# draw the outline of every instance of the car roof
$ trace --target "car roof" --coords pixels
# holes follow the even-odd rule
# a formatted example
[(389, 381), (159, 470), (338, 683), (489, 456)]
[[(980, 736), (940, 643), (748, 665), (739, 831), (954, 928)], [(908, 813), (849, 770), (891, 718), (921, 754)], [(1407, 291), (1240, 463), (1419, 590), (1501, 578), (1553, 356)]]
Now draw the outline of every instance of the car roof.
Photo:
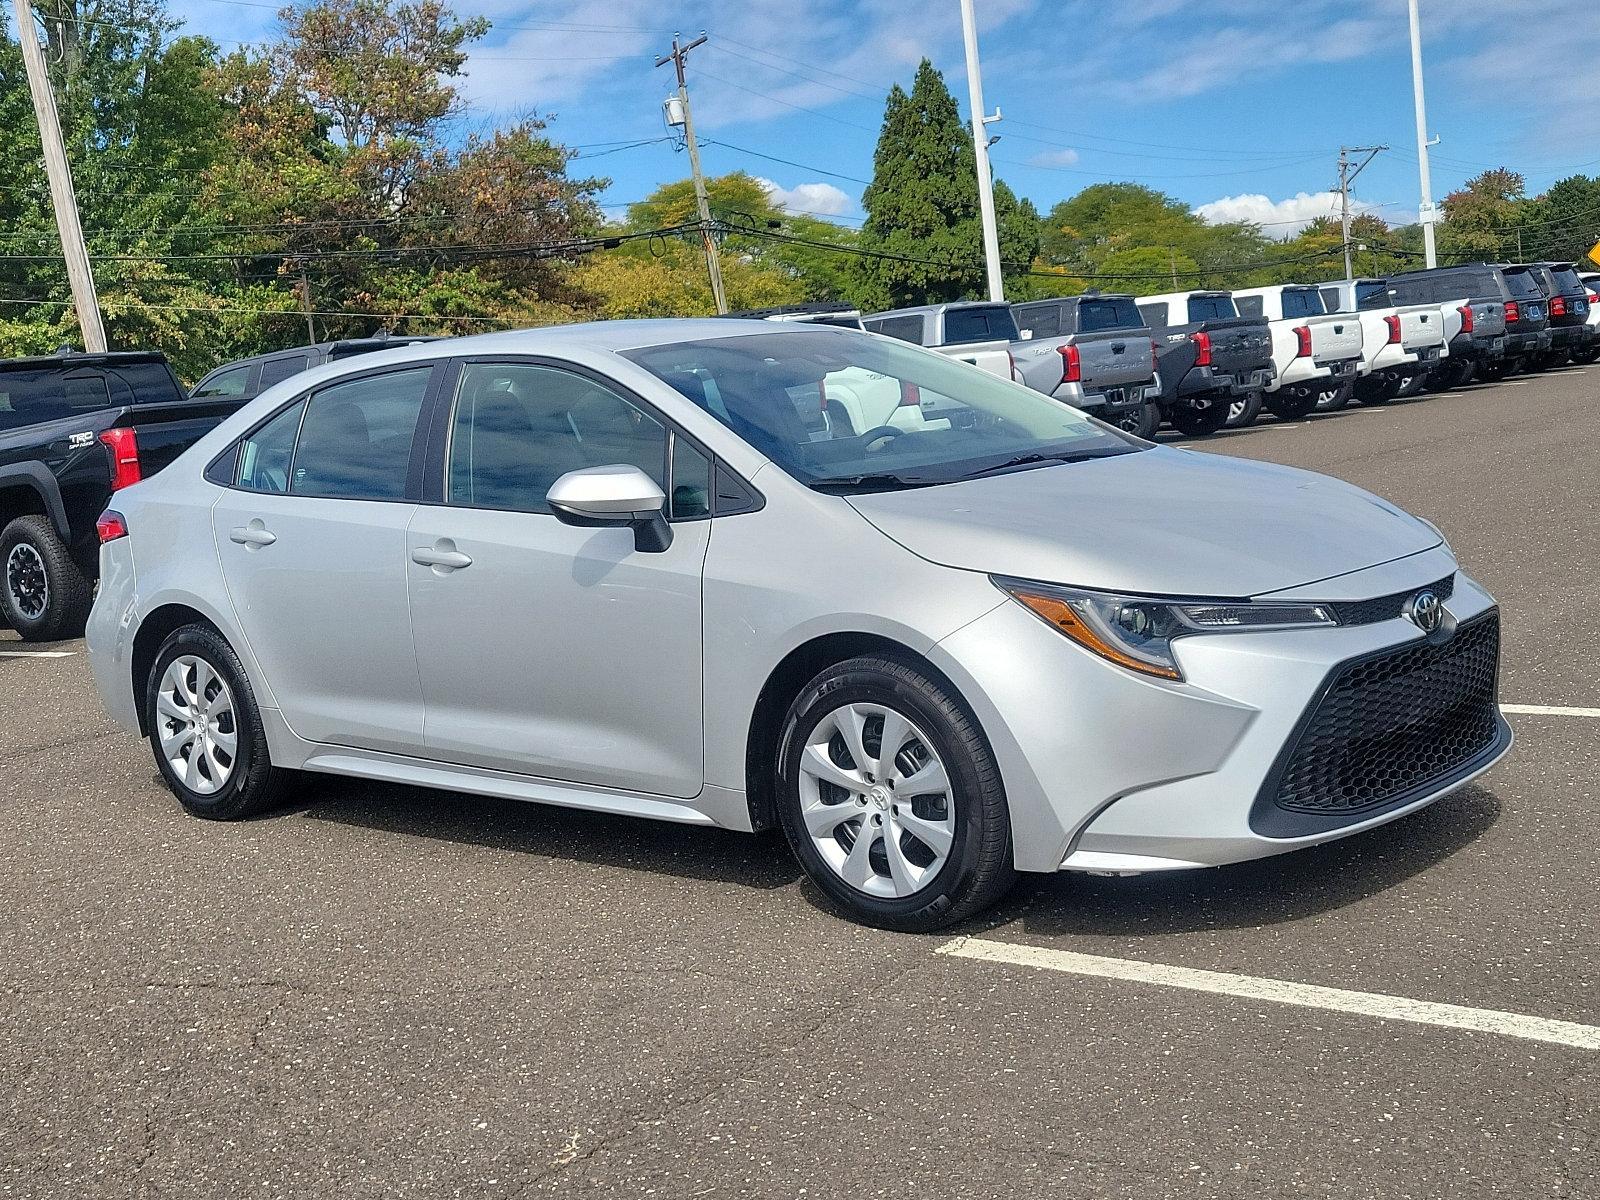
[(97, 366), (109, 366), (166, 363), (166, 356), (160, 351), (128, 351), (86, 352), (70, 350), (50, 355), (0, 359), (0, 370), (45, 369), (51, 368), (68, 369)]
[(957, 301), (904, 307), (867, 314), (864, 319), (873, 319), (887, 317), (924, 314), (981, 307), (985, 308), (1000, 307), (1007, 307), (1004, 301), (974, 300), (976, 301)]

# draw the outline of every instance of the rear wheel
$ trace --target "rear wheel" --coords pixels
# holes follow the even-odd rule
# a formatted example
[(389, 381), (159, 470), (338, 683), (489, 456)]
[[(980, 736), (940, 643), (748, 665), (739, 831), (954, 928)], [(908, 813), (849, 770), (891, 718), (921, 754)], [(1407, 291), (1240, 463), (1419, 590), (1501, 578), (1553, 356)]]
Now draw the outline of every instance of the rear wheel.
[(1312, 412), (1317, 402), (1317, 393), (1306, 387), (1297, 387), (1292, 390), (1284, 389), (1268, 395), (1265, 402), (1268, 410), (1281, 420), (1286, 421), (1300, 420)]
[(1487, 361), (1480, 364), (1477, 373), (1478, 377), (1486, 382), (1499, 382), (1515, 371), (1518, 360), (1511, 358), (1502, 358), (1497, 360)]
[(161, 775), (182, 806), (194, 816), (215, 820), (237, 820), (264, 810), (282, 799), (291, 774), (272, 765), (260, 713), (248, 678), (232, 648), (213, 628), (197, 624), (179, 628), (164, 641), (145, 684), (145, 727)]
[(1229, 415), (1229, 402), (1220, 395), (1210, 395), (1191, 400), (1181, 401), (1172, 410), (1169, 416), (1172, 425), (1187, 437), (1198, 437), (1212, 435), (1224, 427)]
[(1393, 387), (1391, 379), (1387, 376), (1373, 375), (1358, 381), (1354, 390), (1354, 400), (1365, 406), (1378, 406), (1388, 403), (1397, 388)]
[(1596, 341), (1585, 347), (1572, 353), (1573, 362), (1580, 365), (1586, 365), (1594, 363), (1600, 356), (1600, 341)]
[(907, 931), (927, 931), (949, 925), (992, 905), (1014, 882), (1009, 815), (999, 772), (985, 738), (956, 696), (915, 666), (889, 658), (868, 655), (827, 668), (806, 686), (787, 713), (780, 757), (780, 817), (790, 845), (815, 884), (848, 915), (867, 924)]
[(1261, 392), (1253, 391), (1240, 398), (1236, 398), (1228, 405), (1228, 414), (1225, 424), (1227, 428), (1246, 428), (1256, 421), (1263, 407), (1263, 397)]
[(1153, 438), (1160, 424), (1161, 416), (1159, 407), (1151, 402), (1145, 402), (1136, 407), (1124, 409), (1108, 417), (1108, 423), (1122, 431), (1146, 440)]
[(1356, 382), (1347, 380), (1336, 388), (1318, 392), (1314, 410), (1319, 413), (1335, 412), (1343, 409), (1348, 405)]
[(26, 641), (54, 641), (81, 635), (93, 601), (93, 586), (80, 569), (47, 517), (40, 515), (25, 515), (10, 522), (0, 534), (0, 603), (7, 623)]

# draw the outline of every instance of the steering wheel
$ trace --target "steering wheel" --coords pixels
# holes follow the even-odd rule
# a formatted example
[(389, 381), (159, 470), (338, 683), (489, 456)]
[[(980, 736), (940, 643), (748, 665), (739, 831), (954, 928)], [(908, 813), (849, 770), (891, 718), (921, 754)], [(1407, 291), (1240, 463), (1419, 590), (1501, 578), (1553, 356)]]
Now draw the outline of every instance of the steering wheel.
[(887, 439), (892, 439), (903, 435), (907, 431), (898, 427), (887, 425), (881, 425), (868, 430), (859, 436), (870, 452), (873, 443)]

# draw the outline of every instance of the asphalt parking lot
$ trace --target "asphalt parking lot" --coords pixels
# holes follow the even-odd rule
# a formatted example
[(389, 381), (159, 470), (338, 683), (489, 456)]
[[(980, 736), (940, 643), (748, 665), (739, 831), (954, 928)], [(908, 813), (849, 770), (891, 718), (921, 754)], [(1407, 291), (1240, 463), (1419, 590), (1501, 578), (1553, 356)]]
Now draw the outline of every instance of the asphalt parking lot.
[[(1600, 1039), (1600, 913), (1600, 715), (1512, 711), (1519, 746), (1490, 775), (1420, 814), (1355, 839), (1256, 864), (1160, 878), (1032, 878), (983, 923), (932, 937), (887, 934), (847, 924), (824, 910), (781, 841), (320, 778), (289, 809), (235, 826), (187, 820), (159, 783), (146, 748), (108, 725), (78, 645), (0, 644), (0, 1196), (577, 1196), (1600, 1197)], [(1600, 710), (1600, 640), (1592, 632), (1600, 557), (1600, 366), (1217, 436), (1203, 449), (1327, 470), (1434, 520), (1506, 613), (1502, 701), (1520, 707)], [(1186, 986), (1085, 973), (1075, 955), (1212, 972)], [(1362, 1012), (1262, 997), (1262, 979), (1375, 995)], [(1491, 1014), (1457, 1023), (1407, 1000)]]

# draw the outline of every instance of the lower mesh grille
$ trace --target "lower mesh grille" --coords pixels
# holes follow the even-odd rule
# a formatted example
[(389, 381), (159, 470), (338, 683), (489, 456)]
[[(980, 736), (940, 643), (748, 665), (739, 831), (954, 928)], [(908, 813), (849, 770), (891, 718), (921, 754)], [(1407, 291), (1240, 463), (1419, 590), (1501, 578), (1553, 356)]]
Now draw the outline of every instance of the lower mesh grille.
[(1280, 810), (1327, 816), (1363, 812), (1423, 791), (1462, 768), (1494, 745), (1500, 735), (1496, 703), (1500, 632), (1498, 614), (1492, 612), (1459, 629), (1445, 645), (1418, 644), (1347, 663), (1337, 669), (1305, 721), (1265, 792)]

